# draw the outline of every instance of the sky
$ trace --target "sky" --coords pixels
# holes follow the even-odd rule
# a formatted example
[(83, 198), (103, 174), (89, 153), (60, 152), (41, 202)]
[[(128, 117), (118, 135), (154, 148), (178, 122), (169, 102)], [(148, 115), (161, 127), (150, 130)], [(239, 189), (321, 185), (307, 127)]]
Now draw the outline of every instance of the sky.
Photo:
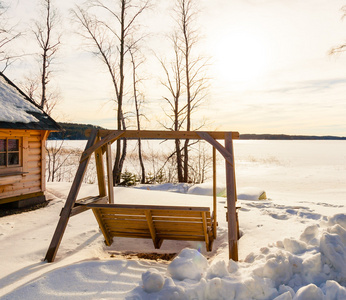
[[(339, 45), (346, 41), (346, 20), (342, 20), (342, 8), (346, 1), (310, 0), (303, 1), (297, 0), (286, 1), (282, 0), (199, 0), (200, 13), (197, 25), (202, 36), (199, 46), (200, 53), (211, 59), (208, 69), (209, 84), (208, 95), (204, 103), (195, 113), (193, 123), (196, 126), (206, 119), (205, 130), (228, 130), (243, 133), (277, 133), (307, 135), (331, 135), (346, 136), (346, 53), (334, 56), (327, 55), (331, 48)], [(76, 32), (76, 26), (71, 23), (70, 9), (83, 1), (60, 0), (56, 2), (60, 12), (63, 26), (63, 42), (59, 52), (52, 84), (59, 87), (62, 100), (56, 108), (53, 117), (59, 121), (95, 124), (108, 128), (114, 128), (116, 123), (112, 87), (110, 78), (101, 62), (89, 52)], [(147, 79), (143, 85), (146, 100), (145, 111), (149, 117), (143, 124), (144, 129), (158, 129), (165, 116), (163, 109), (166, 105), (162, 97), (167, 95), (160, 82), (164, 75), (153, 53), (161, 57), (170, 52), (169, 44), (165, 35), (172, 30), (171, 1), (156, 0), (155, 6), (142, 19), (143, 27), (150, 35), (145, 44), (146, 65), (143, 69), (143, 76)], [(30, 21), (38, 15), (37, 1), (12, 0), (8, 13), (17, 23), (19, 28), (29, 28)], [(20, 82), (36, 65), (32, 57), (26, 56), (12, 65), (5, 73), (15, 82)], [(19, 43), (18, 48), (24, 44), (27, 52), (34, 53), (35, 46), (28, 32)]]

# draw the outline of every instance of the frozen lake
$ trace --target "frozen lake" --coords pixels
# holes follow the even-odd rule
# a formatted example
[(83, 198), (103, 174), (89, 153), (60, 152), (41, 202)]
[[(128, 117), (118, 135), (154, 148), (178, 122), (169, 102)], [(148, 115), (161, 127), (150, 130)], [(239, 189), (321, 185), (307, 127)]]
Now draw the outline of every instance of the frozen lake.
[(346, 185), (346, 141), (329, 141), (325, 140), (319, 141), (293, 141), (243, 140), (235, 142), (235, 150), (237, 183), (239, 187), (252, 185), (263, 188), (267, 193), (270, 198), (274, 194), (278, 194), (282, 197), (289, 197), (290, 194), (302, 195), (304, 199), (311, 197), (316, 200), (321, 201), (334, 202), (329, 196), (330, 192), (341, 199), (345, 199)]
[[(234, 143), (234, 148), (236, 164), (236, 177), (238, 190), (249, 187), (253, 187), (264, 189), (269, 197), (289, 198), (291, 194), (300, 195), (305, 199), (310, 199), (317, 201), (333, 202), (337, 196), (344, 201), (346, 193), (346, 141), (315, 140), (237, 140)], [(157, 141), (147, 142), (148, 149), (153, 150), (164, 151), (168, 148), (168, 143), (160, 144)], [(64, 147), (84, 149), (86, 141), (65, 141)], [(219, 157), (218, 180), (222, 186), (224, 183), (224, 168), (222, 167), (223, 161)], [(129, 146), (129, 152), (134, 150), (134, 144)], [(328, 196), (333, 191), (333, 200)], [(53, 144), (57, 141), (48, 141), (49, 144)]]

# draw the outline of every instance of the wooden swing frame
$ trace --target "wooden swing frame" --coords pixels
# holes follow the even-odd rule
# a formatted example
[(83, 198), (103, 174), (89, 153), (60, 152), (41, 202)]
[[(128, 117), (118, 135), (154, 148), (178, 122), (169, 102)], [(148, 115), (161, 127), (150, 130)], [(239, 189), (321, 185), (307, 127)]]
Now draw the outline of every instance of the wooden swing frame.
[[(86, 131), (89, 138), (84, 151), (81, 156), (80, 163), (65, 204), (60, 214), (60, 218), (45, 257), (48, 262), (54, 261), (65, 230), (70, 217), (90, 209), (92, 209), (105, 237), (107, 246), (111, 244), (113, 236), (119, 236), (153, 238), (155, 248), (159, 248), (163, 239), (198, 240), (205, 240), (207, 251), (211, 250), (212, 243), (216, 235), (217, 217), (216, 202), (216, 149), (224, 157), (226, 168), (227, 214), (228, 226), (229, 258), (238, 261), (238, 223), (236, 209), (236, 203), (237, 199), (234, 162), (233, 139), (239, 139), (239, 132), (227, 132), (215, 131), (211, 132), (193, 131), (150, 131), (144, 130), (140, 131), (130, 130), (119, 131), (115, 130), (100, 130), (94, 129)], [(114, 197), (112, 169), (111, 144), (120, 138), (129, 139), (160, 139), (164, 140), (175, 139), (206, 140), (213, 148), (213, 213), (210, 217), (206, 208), (153, 206), (114, 204)], [(158, 219), (162, 219), (167, 212), (172, 218), (172, 213), (180, 218), (186, 216), (195, 218), (192, 211), (199, 211), (201, 215), (201, 222), (204, 231), (186, 236), (180, 234), (170, 235), (166, 233), (157, 234), (153, 221), (153, 217), (158, 211), (162, 212)], [(125, 208), (127, 213), (133, 211), (144, 213), (143, 217), (148, 223), (148, 233), (143, 234), (116, 232), (110, 235), (105, 226), (100, 212), (105, 209), (115, 215), (120, 211), (123, 215)], [(77, 200), (78, 195), (88, 164), (93, 153), (95, 157), (99, 192), (99, 196), (91, 196)], [(106, 156), (107, 185), (105, 174), (103, 159), (104, 152)], [(217, 140), (224, 140), (225, 146), (221, 145)]]

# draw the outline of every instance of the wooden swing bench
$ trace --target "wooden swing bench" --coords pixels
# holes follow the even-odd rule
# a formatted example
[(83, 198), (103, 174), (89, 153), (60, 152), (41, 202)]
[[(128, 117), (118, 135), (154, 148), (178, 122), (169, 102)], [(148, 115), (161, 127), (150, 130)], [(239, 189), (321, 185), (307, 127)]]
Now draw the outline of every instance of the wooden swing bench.
[[(238, 261), (237, 239), (236, 204), (236, 191), (233, 150), (233, 139), (239, 138), (239, 132), (157, 131), (133, 131), (129, 130), (119, 131), (93, 129), (89, 134), (89, 139), (86, 146), (65, 204), (60, 214), (60, 218), (45, 257), (48, 262), (54, 261), (59, 246), (68, 223), (69, 218), (87, 210), (92, 209), (101, 230), (105, 238), (105, 244), (111, 245), (114, 237), (151, 238), (156, 249), (160, 248), (163, 240), (205, 241), (207, 251), (211, 251), (213, 242), (217, 235), (216, 182), (216, 149), (225, 158), (226, 164), (227, 209), (228, 225), (229, 257)], [(111, 144), (120, 138), (133, 139), (194, 139), (207, 141), (213, 148), (213, 211), (211, 215), (209, 207), (162, 206), (146, 205), (114, 204), (114, 191), (113, 186)], [(91, 196), (77, 200), (77, 196), (81, 187), (85, 172), (92, 154), (95, 154), (99, 193), (95, 198)], [(105, 174), (103, 158), (106, 153), (106, 165), (107, 175)], [(225, 140), (225, 147), (220, 144), (217, 139)]]
[(194, 207), (172, 206), (138, 205), (114, 204), (91, 204), (86, 206), (92, 209), (101, 230), (105, 238), (105, 242), (107, 246), (111, 245), (114, 237), (143, 238), (152, 238), (155, 249), (159, 249), (164, 239), (165, 240), (205, 241), (206, 246), (206, 250), (211, 252), (213, 242), (216, 237), (216, 223), (211, 216), (209, 207)]

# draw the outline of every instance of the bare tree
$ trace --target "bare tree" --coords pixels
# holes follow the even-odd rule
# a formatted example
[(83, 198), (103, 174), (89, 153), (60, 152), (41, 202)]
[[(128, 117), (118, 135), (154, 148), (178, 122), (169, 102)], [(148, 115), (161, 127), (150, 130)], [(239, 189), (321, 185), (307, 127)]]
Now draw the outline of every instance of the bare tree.
[(38, 77), (32, 74), (24, 76), (24, 79), (22, 83), (21, 82), (22, 89), (29, 98), (35, 101), (34, 99), (36, 99), (36, 95), (40, 86), (39, 81), (40, 81)]
[[(142, 80), (138, 78), (138, 68), (144, 63), (144, 59), (141, 59), (136, 57), (136, 53), (138, 53), (138, 49), (131, 49), (130, 47), (129, 51), (131, 58), (132, 67), (133, 85), (133, 95), (135, 107), (135, 111), (136, 119), (137, 130), (141, 130), (141, 116), (143, 116), (141, 113), (141, 107), (144, 101), (144, 95), (140, 93), (138, 89), (138, 85), (141, 81)], [(142, 155), (142, 145), (141, 140), (142, 139), (138, 138), (138, 155), (141, 168), (141, 182), (143, 185), (146, 181), (146, 177), (145, 168)]]
[(10, 50), (9, 47), (12, 41), (19, 37), (22, 33), (15, 32), (15, 30), (14, 26), (10, 25), (8, 19), (6, 15), (7, 8), (4, 4), (3, 1), (0, 1), (0, 64), (3, 65), (1, 71), (4, 72), (8, 66), (12, 63), (14, 59), (22, 55), (13, 54), (16, 52)]
[[(192, 125), (192, 114), (199, 105), (205, 99), (208, 80), (206, 74), (206, 70), (208, 59), (200, 55), (196, 55), (198, 43), (201, 39), (197, 29), (196, 21), (198, 15), (197, 2), (194, 0), (176, 0), (176, 5), (174, 9), (174, 13), (176, 24), (172, 40), (172, 45), (174, 50), (175, 64), (173, 71), (175, 82), (179, 81), (179, 84), (175, 83), (175, 86), (172, 90), (172, 78), (169, 78), (168, 70), (164, 63), (160, 62), (166, 74), (167, 79), (165, 84), (174, 100), (170, 100), (166, 99), (173, 111), (175, 111), (173, 123), (175, 124), (174, 130), (179, 130), (184, 129), (188, 131), (199, 129)], [(189, 174), (189, 150), (191, 146), (190, 140), (186, 139), (182, 148), (183, 153), (181, 155), (180, 142), (176, 140), (177, 164), (179, 182), (186, 182), (190, 181)], [(186, 101), (181, 106), (182, 98), (183, 93)], [(183, 164), (182, 168), (183, 172), (180, 171), (180, 163)]]
[(50, 114), (59, 99), (59, 93), (53, 90), (48, 93), (47, 88), (52, 76), (52, 65), (60, 46), (61, 35), (58, 31), (59, 22), (59, 16), (57, 10), (52, 6), (53, 0), (42, 0), (41, 4), (42, 10), (42, 20), (35, 21), (33, 32), (36, 38), (39, 47), (41, 51), (40, 56), (40, 61), (41, 65), (40, 76), (41, 91), (40, 100), (37, 101), (40, 107)]
[(59, 144), (56, 141), (55, 145), (47, 146), (46, 147), (46, 152), (48, 157), (47, 164), (47, 171), (48, 175), (47, 179), (48, 183), (49, 181), (54, 182), (56, 179), (56, 174), (64, 165), (72, 153), (71, 151), (69, 152), (64, 151), (63, 146), (64, 142), (64, 138)]
[[(135, 38), (135, 33), (138, 28), (136, 22), (138, 18), (149, 5), (149, 0), (96, 0), (90, 1), (87, 7), (77, 6), (73, 13), (76, 19), (81, 25), (84, 30), (82, 35), (92, 48), (92, 52), (101, 59), (110, 74), (116, 98), (117, 108), (117, 130), (121, 130), (126, 129), (123, 107), (123, 100), (125, 93), (125, 59), (129, 52), (129, 49), (134, 47), (142, 38)], [(116, 154), (113, 171), (113, 180), (114, 184), (120, 183), (121, 173), (126, 155), (126, 140), (123, 141), (123, 145), (121, 148), (121, 140), (118, 140), (116, 146)], [(105, 16), (111, 18), (106, 20)], [(103, 14), (96, 14), (101, 11)]]
[[(341, 44), (330, 49), (329, 51), (329, 55), (332, 55), (339, 54), (345, 51), (346, 49), (346, 43), (342, 43), (344, 44)], [(342, 14), (342, 18), (343, 20), (346, 16), (346, 5), (345, 5), (341, 7)]]
[[(193, 110), (198, 106), (205, 96), (206, 82), (207, 79), (204, 73), (204, 70), (206, 66), (207, 60), (201, 56), (196, 56), (194, 53), (196, 46), (201, 38), (196, 29), (195, 21), (198, 14), (197, 3), (195, 0), (177, 0), (177, 4), (175, 11), (178, 28), (181, 51), (185, 61), (185, 76), (186, 98), (186, 130), (189, 131), (192, 129), (192, 118), (191, 118)], [(184, 182), (189, 182), (189, 140), (186, 138), (184, 145)]]
[[(171, 35), (171, 39), (174, 51), (174, 57), (168, 67), (166, 62), (161, 59), (160, 60), (161, 65), (164, 71), (166, 79), (161, 81), (161, 83), (169, 92), (170, 96), (164, 98), (168, 104), (170, 109), (169, 113), (165, 111), (166, 116), (170, 119), (171, 125), (169, 126), (162, 124), (166, 129), (177, 131), (180, 130), (184, 121), (184, 107), (181, 108), (179, 104), (180, 104), (182, 91), (183, 69), (182, 56), (178, 44), (178, 39), (176, 34)], [(175, 149), (177, 169), (178, 181), (182, 182), (184, 181), (183, 172), (183, 166), (180, 140), (176, 138), (175, 143)]]

